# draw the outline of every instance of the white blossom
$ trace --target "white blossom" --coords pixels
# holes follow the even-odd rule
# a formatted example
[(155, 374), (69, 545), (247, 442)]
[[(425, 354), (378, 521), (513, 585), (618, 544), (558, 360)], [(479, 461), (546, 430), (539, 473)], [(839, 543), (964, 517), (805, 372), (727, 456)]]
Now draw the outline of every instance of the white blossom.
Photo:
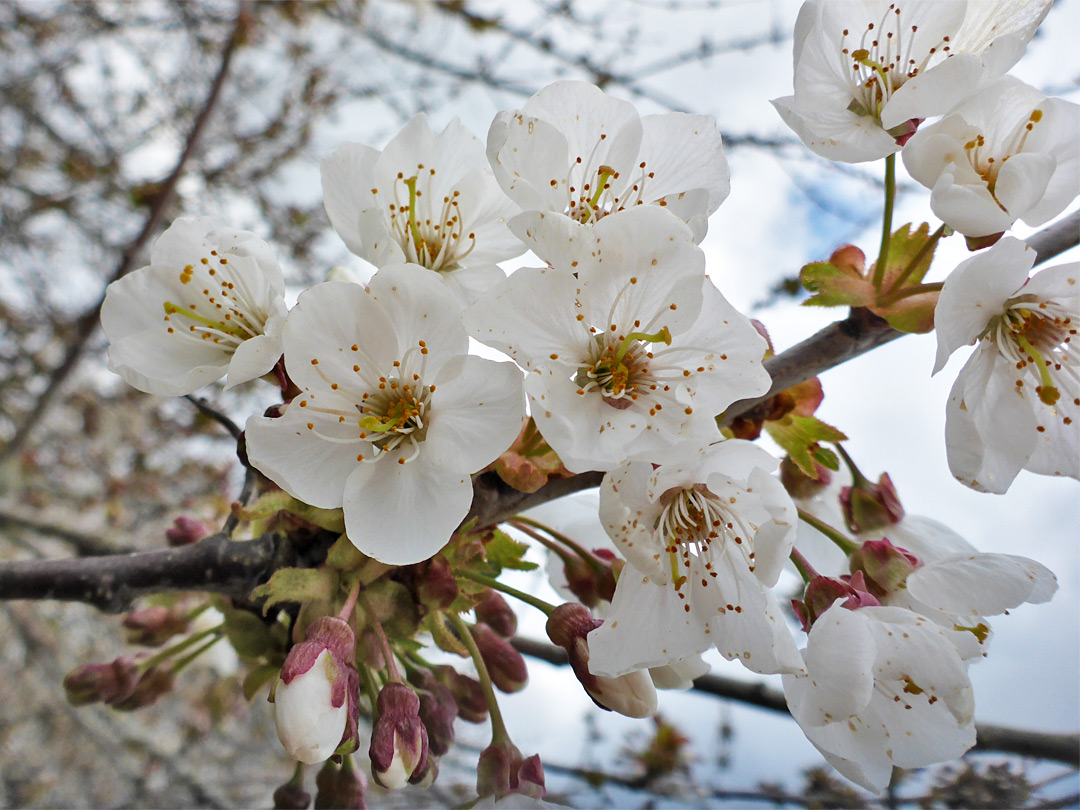
[(522, 245), (505, 226), (506, 219), (519, 211), (516, 205), (502, 193), (487, 163), (482, 144), (455, 117), (439, 136), (433, 133), (424, 114), (417, 115), (381, 152), (362, 144), (345, 144), (321, 164), (325, 208), (333, 226), (351, 251), (379, 267), (389, 264), (416, 263), (439, 274), (463, 307), (472, 303), (480, 293), (506, 276), (496, 263), (523, 253)]
[(715, 120), (707, 116), (672, 113), (640, 117), (631, 103), (611, 97), (589, 83), (562, 81), (549, 85), (530, 98), (521, 110), (499, 112), (488, 130), (487, 155), (503, 190), (524, 209), (564, 214), (585, 226), (613, 213), (650, 202), (666, 207), (689, 224), (698, 243), (706, 234), (708, 217), (730, 193), (730, 175)]
[(810, 741), (843, 776), (868, 789), (879, 793), (890, 781), (893, 766), (914, 768), (957, 758), (975, 743), (973, 692), (965, 666), (946, 631), (927, 618), (898, 607), (862, 607), (853, 611), (837, 601), (813, 622), (804, 652), (806, 676), (785, 675), (782, 682), (790, 711)]
[(1022, 468), (1043, 475), (1080, 476), (1080, 352), (1076, 338), (1080, 312), (1080, 262), (1045, 269), (1028, 279), (1036, 254), (1022, 242), (1007, 236), (992, 248), (962, 263), (945, 281), (935, 313), (938, 346), (935, 373), (939, 372), (955, 349), (969, 343), (978, 344), (952, 388), (946, 414), (946, 441), (949, 467), (955, 477), (974, 489), (1003, 494)]
[(614, 676), (639, 668), (672, 664), (715, 646), (728, 660), (738, 660), (753, 671), (767, 673), (802, 671), (802, 663), (772, 588), (791, 550), (797, 521), (794, 505), (777, 478), (769, 474), (778, 464), (766, 451), (746, 441), (730, 440), (706, 447), (675, 449), (658, 466), (646, 461), (631, 461), (605, 476), (601, 489), (601, 521), (628, 561), (621, 574), (606, 622), (588, 636), (594, 672)]
[(319, 508), (343, 508), (348, 536), (361, 551), (388, 564), (410, 564), (429, 558), (441, 548), (465, 516), (473, 499), (470, 475), (482, 469), (508, 447), (521, 429), (523, 406), (520, 372), (511, 363), (498, 363), (470, 355), (457, 304), (437, 277), (417, 265), (400, 265), (380, 269), (368, 289), (346, 282), (326, 282), (305, 292), (286, 322), (284, 333), (286, 363), (291, 379), (301, 390), (280, 418), (251, 417), (247, 424), (247, 450), (252, 464), (298, 499)]
[(772, 101), (781, 116), (811, 150), (826, 158), (847, 162), (875, 160), (896, 152), (923, 119), (947, 113), (987, 82), (1004, 74), (1022, 55), (1030, 38), (1050, 7), (1050, 0), (967, 2), (960, 0), (809, 0), (801, 7), (794, 32), (794, 95)]
[(1080, 193), (1080, 106), (1060, 99), (1050, 98), (1013, 77), (1004, 77), (985, 88), (940, 122), (916, 132), (901, 153), (907, 170), (916, 181), (931, 189), (931, 208), (952, 229), (972, 238), (1006, 231), (1018, 219), (1037, 227), (1061, 212)]
[(109, 367), (137, 389), (160, 396), (183, 396), (227, 374), (227, 388), (263, 376), (272, 370), (282, 354), (281, 333), (286, 314), (282, 273), (270, 246), (250, 232), (230, 228), (211, 218), (179, 218), (152, 245), (151, 263), (109, 284), (101, 312), (102, 325), (109, 342)]
[(338, 748), (346, 729), (349, 707), (347, 701), (341, 701), (335, 706), (333, 701), (334, 681), (339, 677), (337, 664), (328, 649), (324, 649), (308, 670), (293, 677), (289, 683), (279, 680), (274, 691), (274, 712), (278, 737), (286, 751), (297, 761), (312, 764), (322, 762), (331, 756)]
[(659, 449), (689, 438), (704, 443), (721, 438), (714, 417), (736, 400), (764, 394), (771, 381), (761, 362), (767, 345), (746, 318), (731, 307), (704, 274), (704, 257), (685, 224), (658, 207), (642, 206), (567, 234), (567, 218), (535, 211), (516, 218), (512, 227), (529, 246), (542, 245), (553, 267), (518, 270), (463, 314), (471, 336), (512, 356), (525, 370), (532, 415), (546, 441), (572, 472), (611, 469), (633, 454)]

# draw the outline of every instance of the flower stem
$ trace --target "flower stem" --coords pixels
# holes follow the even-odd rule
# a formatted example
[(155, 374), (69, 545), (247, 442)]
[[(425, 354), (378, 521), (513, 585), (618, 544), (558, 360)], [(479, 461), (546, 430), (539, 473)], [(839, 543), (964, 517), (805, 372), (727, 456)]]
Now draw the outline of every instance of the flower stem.
[(484, 661), (467, 625), (459, 614), (450, 614), (450, 620), (465, 646), (468, 650), (478, 674), (478, 679), (484, 692), (485, 698), (488, 705), (492, 728), (492, 745), (511, 741), (500, 711), (490, 676)]
[(892, 220), (895, 195), (895, 153), (888, 155), (885, 159), (885, 201), (883, 219), (881, 244), (873, 278), (873, 287), (879, 291), (883, 282), (888, 256), (892, 225)]
[(455, 572), (455, 577), (464, 578), (514, 597), (542, 611), (545, 615), (550, 616), (554, 610), (554, 606), (538, 598), (507, 585), (491, 577), (465, 570), (459, 570)]
[(852, 459), (840, 443), (835, 443), (834, 445), (851, 473), (853, 480), (853, 486), (863, 488), (872, 487), (874, 483), (864, 476)]
[(850, 555), (860, 547), (859, 544), (853, 541), (835, 528), (802, 509), (797, 509), (799, 518), (823, 534), (843, 551), (846, 555)]
[(553, 529), (538, 521), (523, 515), (516, 515), (507, 523), (531, 537), (547, 545), (542, 537), (527, 527), (533, 527), (541, 530), (570, 549), (577, 554), (593, 569), (594, 573), (598, 575), (606, 572), (608, 566), (596, 558), (594, 554), (569, 537)]
[(915, 256), (893, 282), (886, 295), (891, 295), (899, 290), (930, 251), (932, 251), (943, 235), (946, 227), (943, 223), (927, 240)]
[(177, 675), (192, 662), (215, 644), (219, 642), (224, 637), (219, 635), (209, 639), (205, 644), (200, 646), (184, 657), (178, 660), (172, 665), (171, 670), (173, 675)]
[(397, 665), (396, 659), (381, 623), (360, 588), (356, 588), (357, 597), (365, 612), (373, 628), (386, 660), (386, 669), (392, 681), (400, 682), (404, 680)]
[(795, 566), (804, 582), (808, 584), (811, 580), (819, 575), (806, 558), (797, 550), (792, 548), (789, 557)]
[(346, 601), (338, 615), (338, 618), (346, 622), (350, 619), (354, 610), (362, 583), (358, 580), (354, 585), (349, 594)]
[(213, 635), (219, 636), (223, 633), (224, 623), (211, 628), (198, 632), (142, 661), (139, 665), (140, 670), (145, 672), (151, 668), (158, 665), (193, 646), (208, 636)]

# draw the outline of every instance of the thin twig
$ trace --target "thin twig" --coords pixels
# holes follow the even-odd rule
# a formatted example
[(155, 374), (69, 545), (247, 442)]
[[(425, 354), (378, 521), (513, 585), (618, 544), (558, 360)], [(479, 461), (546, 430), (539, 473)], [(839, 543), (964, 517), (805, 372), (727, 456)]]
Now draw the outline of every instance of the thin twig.
[(243, 431), (235, 422), (222, 412), (217, 410), (204, 398), (199, 397), (189, 394), (183, 397), (190, 402), (205, 416), (221, 425), (229, 432), (233, 439), (239, 441)]
[[(140, 232), (122, 255), (119, 264), (108, 277), (106, 285), (130, 272), (152, 234), (157, 230), (174, 195), (175, 188), (197, 146), (215, 108), (226, 80), (234, 52), (241, 41), (243, 32), (250, 23), (250, 13), (248, 0), (241, 1), (231, 35), (223, 47), (219, 69), (172, 172), (163, 182)], [(46, 387), (28, 411), (9, 442), (0, 452), (0, 464), (17, 453), (51, 405), (61, 386), (77, 365), (98, 325), (100, 309), (104, 301), (104, 291), (97, 303), (75, 321), (63, 361), (51, 372)]]

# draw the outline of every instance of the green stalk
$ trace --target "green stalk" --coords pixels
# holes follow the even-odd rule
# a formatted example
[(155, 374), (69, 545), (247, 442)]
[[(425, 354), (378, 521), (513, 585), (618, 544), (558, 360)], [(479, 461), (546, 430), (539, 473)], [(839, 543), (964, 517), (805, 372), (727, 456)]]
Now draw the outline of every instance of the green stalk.
[(895, 153), (888, 155), (885, 159), (885, 203), (883, 217), (882, 236), (878, 259), (873, 278), (873, 287), (879, 291), (883, 282), (891, 237), (893, 211), (895, 196)]
[(543, 539), (525, 527), (533, 527), (546, 533), (569, 548), (583, 559), (593, 570), (595, 574), (599, 575), (607, 571), (607, 566), (598, 560), (594, 555), (571, 538), (553, 529), (538, 521), (523, 515), (516, 515), (511, 520), (507, 521), (510, 525), (543, 543)]
[(800, 552), (793, 548), (789, 556), (789, 558), (794, 564), (804, 583), (807, 584), (815, 577), (820, 575), (818, 573)]
[(941, 291), (943, 287), (943, 282), (934, 282), (936, 283), (920, 284), (905, 288), (894, 292), (890, 292), (879, 299), (878, 306), (887, 306), (906, 298), (921, 294)]
[(216, 627), (207, 629), (194, 634), (172, 646), (161, 651), (139, 663), (140, 670), (144, 672), (158, 665), (193, 646), (211, 634), (220, 636), (223, 632), (224, 622)]
[(545, 615), (550, 616), (554, 610), (554, 606), (538, 598), (507, 585), (487, 576), (464, 570), (457, 570), (454, 576), (472, 581), (514, 597), (542, 611)]
[(500, 711), (492, 682), (485, 663), (467, 625), (459, 614), (451, 614), (450, 619), (461, 640), (468, 650), (478, 674), (478, 679), (484, 692), (489, 711), (492, 728), (492, 745), (511, 741)]
[(854, 551), (858, 550), (860, 546), (830, 525), (824, 522), (802, 509), (797, 509), (799, 518), (809, 525), (816, 529), (824, 535), (841, 549), (846, 555), (850, 556)]
[(177, 675), (192, 662), (215, 644), (222, 640), (223, 636), (217, 636), (210, 639), (203, 645), (198, 647), (191, 653), (175, 662), (171, 668), (172, 674)]

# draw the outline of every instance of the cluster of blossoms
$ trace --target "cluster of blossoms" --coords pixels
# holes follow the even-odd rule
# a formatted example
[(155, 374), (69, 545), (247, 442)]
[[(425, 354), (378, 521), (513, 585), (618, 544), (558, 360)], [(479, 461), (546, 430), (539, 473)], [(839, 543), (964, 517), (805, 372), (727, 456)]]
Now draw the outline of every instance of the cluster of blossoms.
[[(485, 147), (456, 120), (437, 135), (419, 115), (382, 149), (345, 144), (321, 165), (326, 211), (346, 246), (377, 269), (367, 285), (333, 279), (303, 292), (287, 312), (281, 269), (265, 241), (206, 219), (180, 219), (156, 242), (149, 266), (111, 285), (102, 313), (112, 368), (141, 391), (183, 395), (226, 375), (228, 387), (260, 377), (279, 386), (283, 402), (245, 424), (245, 459), (297, 504), (295, 514), (344, 536), (315, 578), (270, 582), (264, 598), (302, 605), (273, 691), (280, 741), (303, 764), (345, 757), (359, 745), (359, 716), (370, 718), (372, 776), (385, 787), (430, 783), (453, 738), (454, 718), (492, 721), (493, 741), (479, 758), (478, 793), (543, 797), (543, 768), (511, 743), (493, 695), (525, 686), (524, 662), (511, 646), (515, 617), (496, 592), (508, 537), (469, 519), (476, 475), (493, 468), (510, 485), (531, 492), (552, 477), (602, 471), (598, 515), (609, 546), (590, 550), (528, 518), (511, 524), (557, 550), (554, 575), (570, 602), (546, 610), (549, 630), (593, 701), (634, 717), (655, 712), (657, 687), (684, 688), (707, 668), (700, 656), (710, 648), (758, 673), (782, 674), (792, 714), (830, 763), (861, 786), (883, 790), (894, 766), (915, 767), (959, 756), (975, 742), (968, 664), (984, 655), (988, 616), (1053, 595), (1053, 574), (1024, 557), (978, 553), (959, 538), (905, 516), (889, 480), (871, 484), (852, 466), (852, 484), (821, 495), (830, 473), (822, 467), (794, 473), (749, 439), (790, 412), (809, 420), (820, 398), (784, 392), (752, 431), (723, 426), (729, 405), (770, 392), (765, 332), (729, 304), (707, 273), (699, 241), (729, 189), (728, 167), (713, 119), (683, 114), (647, 115), (585, 83), (557, 82), (493, 121)], [(902, 157), (947, 226), (989, 246), (1018, 219), (1037, 225), (1059, 214), (1077, 194), (1077, 106), (1044, 97), (1003, 73), (1021, 56), (1048, 4), (1025, 3), (990, 26), (988, 3), (807, 1), (795, 34), (795, 94), (774, 104), (812, 150), (838, 161)], [(1035, 253), (1006, 237), (957, 268), (944, 284), (912, 287), (912, 294), (937, 293), (938, 371), (956, 348), (980, 344), (952, 390), (946, 435), (951, 470), (969, 486), (1002, 493), (1021, 469), (1080, 478), (1080, 388), (1076, 336), (1080, 267), (1061, 265), (1028, 280)], [(808, 635), (801, 650), (775, 588), (790, 560), (805, 582), (794, 611)], [(414, 636), (422, 628), (446, 651), (473, 658), (477, 678), (420, 659)], [(823, 530), (845, 567), (819, 573), (798, 528), (807, 521)], [(917, 261), (897, 281), (876, 304), (896, 307)], [(528, 251), (542, 264), (506, 274), (498, 264)], [(511, 364), (469, 354), (470, 337), (509, 356)], [(324, 778), (354, 791), (359, 780), (345, 764)], [(837, 460), (812, 442), (786, 449)]]

